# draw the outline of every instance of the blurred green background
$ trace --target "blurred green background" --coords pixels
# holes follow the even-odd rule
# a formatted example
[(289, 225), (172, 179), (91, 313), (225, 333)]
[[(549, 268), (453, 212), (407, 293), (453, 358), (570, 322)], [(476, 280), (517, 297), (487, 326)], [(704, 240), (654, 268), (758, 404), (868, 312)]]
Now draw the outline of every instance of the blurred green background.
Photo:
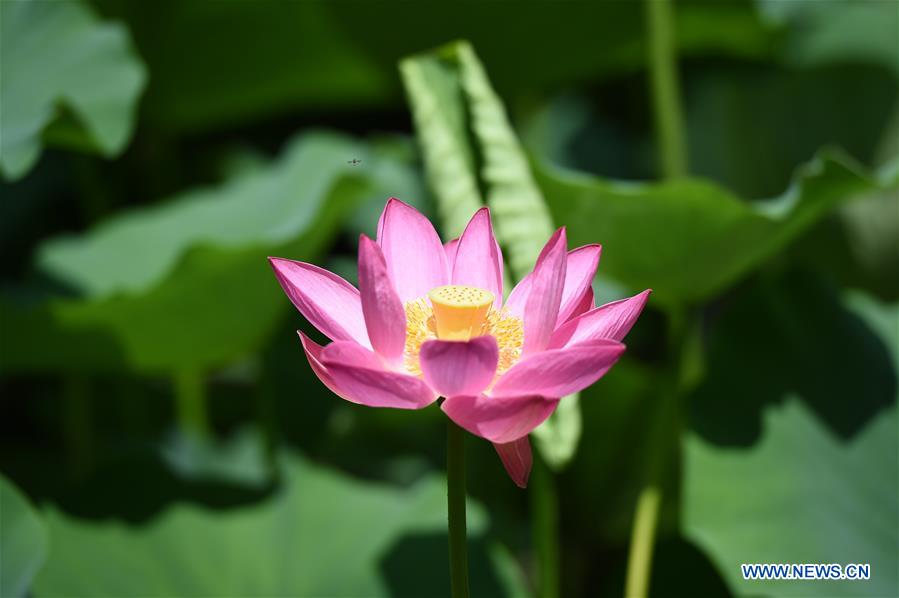
[[(308, 368), (294, 330), (312, 332), (281, 291), (264, 257), (274, 255), (317, 263), (355, 280), (357, 235), (372, 234), (386, 197), (397, 196), (427, 212), (449, 240), (479, 204), (490, 205), (513, 277), (523, 276), (551, 226), (567, 225), (572, 243), (605, 245), (594, 291), (602, 303), (651, 287), (656, 292), (627, 341), (630, 350), (614, 370), (538, 430), (532, 487), (522, 492), (507, 477), (489, 442), (467, 438), (472, 589), (475, 596), (622, 596), (636, 506), (649, 487), (662, 497), (648, 591), (655, 596), (802, 595), (899, 595), (899, 424), (896, 413), (899, 328), (899, 7), (894, 0), (675, 1), (671, 26), (677, 53), (687, 175), (660, 164), (647, 2), (164, 2), (4, 0), (0, 7), (0, 249), (0, 384), (3, 415), (0, 419), (0, 596), (448, 596), (443, 416), (436, 407), (417, 412), (366, 409), (331, 396)], [(868, 582), (745, 582), (738, 565), (752, 562), (871, 563)]]

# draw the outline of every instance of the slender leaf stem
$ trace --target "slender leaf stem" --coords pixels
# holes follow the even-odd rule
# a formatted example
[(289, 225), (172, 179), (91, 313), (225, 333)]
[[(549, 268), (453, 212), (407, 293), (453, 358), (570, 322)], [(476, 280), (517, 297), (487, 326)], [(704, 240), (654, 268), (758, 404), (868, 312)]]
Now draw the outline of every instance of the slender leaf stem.
[(205, 391), (205, 383), (201, 372), (193, 369), (186, 369), (175, 374), (175, 393), (177, 420), (182, 432), (195, 435), (204, 438), (210, 435), (207, 407), (207, 399)]
[[(680, 431), (680, 399), (686, 380), (691, 374), (687, 369), (693, 363), (687, 363), (682, 354), (689, 324), (686, 311), (681, 307), (669, 312), (669, 366), (665, 381), (668, 391), (660, 402), (651, 435), (645, 485), (641, 491), (635, 511), (625, 588), (626, 598), (642, 598), (648, 595), (652, 558), (659, 515), (662, 503), (662, 479), (672, 444), (676, 446)], [(653, 110), (657, 136), (658, 158), (664, 178), (670, 179), (686, 175), (688, 168), (687, 151), (681, 106), (674, 32), (674, 19), (671, 0), (644, 0), (649, 49), (649, 63)]]
[(659, 517), (662, 504), (664, 475), (672, 457), (672, 446), (676, 446), (677, 438), (679, 434), (679, 420), (677, 415), (679, 398), (676, 384), (677, 368), (675, 368), (662, 378), (663, 384), (669, 387), (656, 406), (647, 453), (647, 460), (644, 485), (640, 493), (635, 510), (631, 533), (630, 547), (625, 586), (625, 598), (645, 598), (649, 593), (652, 560)]
[(625, 596), (629, 598), (643, 597), (648, 595), (649, 583), (654, 540), (661, 500), (661, 489), (655, 485), (647, 485), (641, 492), (636, 506), (630, 548), (625, 592)]
[(557, 598), (560, 594), (559, 561), (558, 501), (554, 475), (538, 455), (534, 460), (531, 482), (532, 486), (532, 518), (534, 545), (537, 553), (539, 589), (538, 594), (541, 598)]
[(448, 420), (447, 439), (447, 487), (448, 509), (448, 527), (451, 585), (451, 594), (453, 598), (466, 598), (470, 597), (466, 537), (466, 486), (464, 452), (464, 431), (454, 423)]
[(659, 517), (665, 495), (663, 488), (666, 475), (679, 458), (680, 437), (682, 429), (683, 398), (701, 376), (701, 346), (698, 340), (699, 331), (698, 320), (694, 314), (682, 307), (672, 307), (668, 312), (667, 367), (660, 380), (664, 392), (657, 401), (649, 436), (644, 486), (639, 496), (635, 511), (624, 595), (628, 598), (642, 598), (649, 595), (652, 558)]
[(688, 168), (687, 152), (680, 99), (674, 32), (674, 20), (672, 12), (671, 0), (645, 0), (645, 10), (648, 33), (651, 83), (653, 110), (659, 150), (659, 160), (663, 176), (668, 179), (685, 175)]

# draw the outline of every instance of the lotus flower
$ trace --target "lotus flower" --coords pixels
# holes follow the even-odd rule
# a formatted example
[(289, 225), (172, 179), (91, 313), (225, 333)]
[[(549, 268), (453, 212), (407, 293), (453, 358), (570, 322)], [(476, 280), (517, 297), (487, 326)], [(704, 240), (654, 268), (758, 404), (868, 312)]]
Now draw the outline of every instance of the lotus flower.
[(520, 281), (503, 305), (503, 257), (493, 232), (488, 208), (478, 209), (459, 238), (444, 245), (429, 220), (409, 205), (391, 197), (378, 223), (377, 242), (362, 234), (359, 244), (359, 290), (333, 273), (311, 264), (279, 258), (269, 258), (277, 279), (299, 312), (332, 343), (321, 347), (300, 331), (302, 345), (313, 371), (332, 392), (350, 402), (373, 407), (420, 409), (445, 396), (440, 408), (454, 422), (471, 433), (492, 441), (512, 481), (524, 488), (533, 462), (527, 435), (551, 415), (563, 397), (588, 387), (608, 372), (626, 349), (621, 342), (643, 309), (650, 291), (595, 308), (591, 284), (599, 261), (601, 246), (588, 245), (567, 251), (565, 228), (558, 229), (546, 243), (531, 273)]

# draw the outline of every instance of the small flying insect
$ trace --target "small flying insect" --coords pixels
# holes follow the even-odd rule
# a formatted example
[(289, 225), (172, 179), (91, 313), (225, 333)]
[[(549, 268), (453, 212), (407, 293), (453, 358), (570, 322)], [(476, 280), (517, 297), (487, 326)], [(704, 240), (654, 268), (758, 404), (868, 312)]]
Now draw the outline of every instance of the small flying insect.
[(356, 165), (361, 164), (362, 161), (354, 158), (353, 160), (347, 161), (347, 163), (355, 166)]

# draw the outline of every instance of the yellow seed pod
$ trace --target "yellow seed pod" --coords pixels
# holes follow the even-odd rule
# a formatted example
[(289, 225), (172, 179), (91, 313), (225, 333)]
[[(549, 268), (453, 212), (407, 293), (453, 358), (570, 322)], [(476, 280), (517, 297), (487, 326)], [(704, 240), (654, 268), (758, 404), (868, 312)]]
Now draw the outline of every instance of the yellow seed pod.
[(467, 340), (471, 338), (473, 333), (478, 334), (490, 308), (495, 298), (493, 293), (476, 287), (456, 285), (447, 285), (432, 289), (428, 294), (433, 310), (438, 338), (445, 340)]

